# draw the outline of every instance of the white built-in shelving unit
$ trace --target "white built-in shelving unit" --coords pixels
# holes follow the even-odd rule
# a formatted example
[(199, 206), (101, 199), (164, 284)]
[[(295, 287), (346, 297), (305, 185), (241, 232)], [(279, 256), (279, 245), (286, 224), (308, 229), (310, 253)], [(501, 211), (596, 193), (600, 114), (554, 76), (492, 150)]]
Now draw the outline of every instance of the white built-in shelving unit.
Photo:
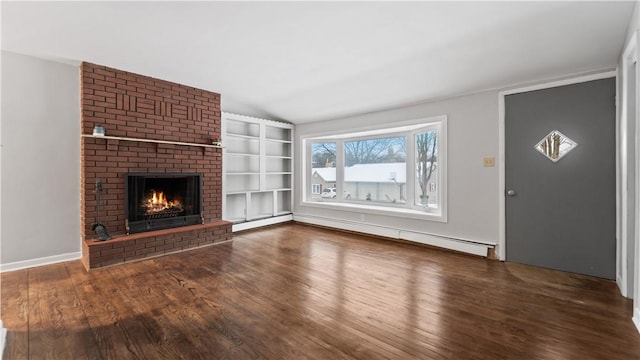
[(223, 218), (234, 223), (232, 230), (236, 231), (291, 220), (292, 199), (293, 149), (293, 125), (286, 123), (222, 112), (223, 152), (224, 156), (223, 165)]

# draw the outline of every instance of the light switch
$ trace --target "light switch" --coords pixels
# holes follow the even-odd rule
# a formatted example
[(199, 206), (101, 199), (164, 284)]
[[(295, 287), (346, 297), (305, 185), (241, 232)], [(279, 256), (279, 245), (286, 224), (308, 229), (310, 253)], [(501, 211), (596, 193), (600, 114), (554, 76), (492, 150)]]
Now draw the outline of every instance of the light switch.
[(493, 157), (484, 157), (483, 160), (483, 166), (486, 167), (494, 167), (495, 165), (495, 158)]

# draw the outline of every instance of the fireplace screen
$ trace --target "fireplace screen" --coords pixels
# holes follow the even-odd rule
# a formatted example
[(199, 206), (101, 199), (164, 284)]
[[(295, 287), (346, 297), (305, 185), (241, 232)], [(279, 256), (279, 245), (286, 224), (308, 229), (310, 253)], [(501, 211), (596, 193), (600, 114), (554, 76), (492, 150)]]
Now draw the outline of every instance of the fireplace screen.
[(197, 224), (202, 222), (201, 213), (201, 174), (127, 174), (126, 204), (127, 208), (127, 233), (134, 233)]

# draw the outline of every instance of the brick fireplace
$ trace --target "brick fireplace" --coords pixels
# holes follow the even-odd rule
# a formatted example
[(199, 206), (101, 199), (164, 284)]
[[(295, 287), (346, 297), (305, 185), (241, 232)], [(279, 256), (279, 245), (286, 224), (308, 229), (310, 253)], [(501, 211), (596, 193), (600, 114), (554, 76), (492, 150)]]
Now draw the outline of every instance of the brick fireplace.
[[(151, 257), (212, 244), (231, 239), (231, 223), (222, 220), (222, 149), (210, 147), (212, 140), (220, 138), (221, 115), (219, 94), (153, 78), (90, 63), (82, 63), (81, 71), (81, 204), (83, 247), (82, 263), (89, 269)], [(183, 174), (197, 174), (201, 182), (200, 220), (197, 224), (158, 230), (152, 229), (128, 235), (126, 193), (128, 175), (137, 173), (166, 174), (171, 178)], [(100, 241), (92, 228), (97, 219), (112, 236), (112, 240)], [(95, 125), (102, 125), (108, 138), (91, 137)], [(96, 194), (97, 184), (101, 187), (98, 215)]]

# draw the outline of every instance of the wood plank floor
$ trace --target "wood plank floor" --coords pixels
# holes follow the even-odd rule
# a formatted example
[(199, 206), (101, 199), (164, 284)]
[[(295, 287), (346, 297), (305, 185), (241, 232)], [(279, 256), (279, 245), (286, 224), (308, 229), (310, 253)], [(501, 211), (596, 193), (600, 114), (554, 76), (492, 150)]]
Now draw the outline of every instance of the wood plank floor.
[(640, 336), (631, 322), (631, 301), (621, 297), (614, 282), (599, 279), (470, 256), (294, 224), (288, 224), (236, 234), (233, 242), (188, 252), (86, 272), (79, 260), (2, 274), (2, 319), (8, 330), (4, 359), (459, 359), (640, 359)]

